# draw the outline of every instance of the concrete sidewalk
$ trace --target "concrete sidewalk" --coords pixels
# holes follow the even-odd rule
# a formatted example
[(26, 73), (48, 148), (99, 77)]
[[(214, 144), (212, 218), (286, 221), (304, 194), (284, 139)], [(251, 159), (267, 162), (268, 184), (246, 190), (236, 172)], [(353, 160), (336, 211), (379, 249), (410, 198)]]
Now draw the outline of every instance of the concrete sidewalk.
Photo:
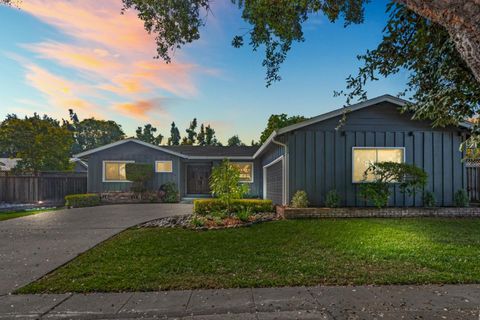
[(191, 320), (250, 319), (262, 320), (273, 319), (467, 319), (480, 320), (480, 285), (430, 285), (426, 286), (388, 286), (308, 287), (241, 289), (124, 293), (65, 294), (51, 295), (11, 295), (0, 297), (0, 319), (139, 319), (187, 319)]

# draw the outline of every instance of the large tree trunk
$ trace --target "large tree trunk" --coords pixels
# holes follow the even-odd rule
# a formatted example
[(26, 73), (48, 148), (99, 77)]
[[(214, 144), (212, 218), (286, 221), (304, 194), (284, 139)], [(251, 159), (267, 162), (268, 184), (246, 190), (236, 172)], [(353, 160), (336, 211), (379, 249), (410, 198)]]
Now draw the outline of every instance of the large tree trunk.
[(424, 17), (445, 27), (448, 31), (455, 44), (458, 51), (471, 70), (478, 82), (480, 82), (480, 0), (394, 0), (397, 2), (405, 5), (411, 10)]

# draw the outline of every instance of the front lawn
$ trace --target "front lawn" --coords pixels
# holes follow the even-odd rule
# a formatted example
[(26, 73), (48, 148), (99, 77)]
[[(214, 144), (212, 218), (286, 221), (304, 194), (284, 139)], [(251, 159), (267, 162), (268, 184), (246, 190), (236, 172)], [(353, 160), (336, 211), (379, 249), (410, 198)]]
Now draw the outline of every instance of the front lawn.
[(452, 219), (418, 218), (414, 219), (351, 219), (293, 220), (272, 222), (244, 228), (202, 232), (179, 229), (130, 229), (89, 251), (46, 277), (19, 290), (20, 293), (117, 291), (157, 290), (209, 288), (290, 286), (326, 284), (332, 285), (349, 284), (407, 284), (430, 283), (480, 283), (480, 219)]
[(23, 210), (7, 212), (0, 212), (0, 221), (12, 219), (27, 216), (41, 213), (56, 210), (58, 210), (54, 208), (50, 208), (52, 209), (43, 209), (35, 210), (37, 209), (27, 210)]

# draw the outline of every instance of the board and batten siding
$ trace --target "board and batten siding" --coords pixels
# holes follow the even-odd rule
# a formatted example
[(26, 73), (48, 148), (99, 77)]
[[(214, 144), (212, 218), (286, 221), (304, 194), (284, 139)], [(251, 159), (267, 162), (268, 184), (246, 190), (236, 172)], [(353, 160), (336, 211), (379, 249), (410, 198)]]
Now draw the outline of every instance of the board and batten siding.
[(173, 182), (180, 186), (180, 158), (174, 155), (169, 154), (162, 151), (153, 149), (134, 142), (129, 142), (107, 149), (98, 152), (91, 155), (88, 160), (89, 165), (88, 176), (88, 192), (128, 191), (129, 191), (132, 183), (126, 182), (103, 182), (103, 161), (113, 160), (114, 161), (135, 161), (135, 163), (146, 163), (154, 165), (156, 160), (171, 160), (173, 167), (173, 173), (154, 173), (154, 177), (150, 187), (156, 190), (163, 184), (167, 182)]
[[(359, 184), (352, 183), (352, 147), (404, 147), (406, 163), (413, 164), (424, 169), (428, 175), (426, 190), (434, 192), (438, 206), (452, 206), (454, 193), (460, 189), (466, 189), (466, 170), (462, 159), (464, 155), (459, 149), (464, 137), (463, 132), (457, 128), (431, 128), (427, 122), (410, 120), (409, 115), (401, 114), (396, 107), (387, 102), (347, 114), (347, 121), (340, 129), (335, 129), (339, 122), (339, 117), (305, 127), (286, 134), (289, 150), (289, 193), (290, 199), (297, 190), (305, 190), (313, 206), (324, 206), (326, 192), (336, 190), (340, 196), (342, 206), (367, 206), (366, 202), (359, 196)], [(417, 192), (414, 196), (403, 195), (395, 185), (388, 206), (422, 206), (422, 192)]]

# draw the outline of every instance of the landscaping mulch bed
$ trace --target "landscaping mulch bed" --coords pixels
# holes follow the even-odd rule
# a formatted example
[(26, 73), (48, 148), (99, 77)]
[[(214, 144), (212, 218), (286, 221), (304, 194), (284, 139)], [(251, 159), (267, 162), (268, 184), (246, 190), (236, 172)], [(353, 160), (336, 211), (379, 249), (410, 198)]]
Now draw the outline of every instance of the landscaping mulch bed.
[(169, 217), (161, 218), (138, 225), (137, 228), (181, 228), (197, 230), (213, 230), (229, 228), (245, 227), (264, 222), (272, 221), (281, 219), (281, 217), (275, 213), (257, 213), (250, 216), (248, 221), (242, 221), (234, 216), (230, 216), (219, 221), (208, 218), (203, 226), (195, 226), (192, 221), (196, 215), (173, 216)]

